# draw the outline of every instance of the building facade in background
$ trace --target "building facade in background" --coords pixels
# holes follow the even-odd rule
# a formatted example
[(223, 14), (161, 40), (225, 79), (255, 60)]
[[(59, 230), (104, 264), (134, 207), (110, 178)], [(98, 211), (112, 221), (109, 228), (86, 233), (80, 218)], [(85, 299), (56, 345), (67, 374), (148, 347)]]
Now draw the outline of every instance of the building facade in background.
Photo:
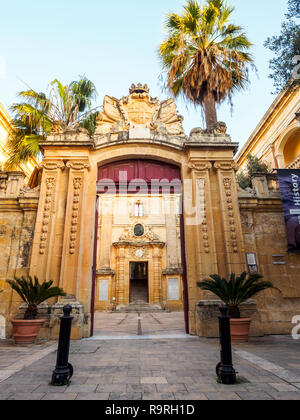
[(236, 158), (238, 164), (242, 169), (245, 165), (248, 154), (259, 157), (259, 159), (267, 163), (270, 169), (293, 169), (300, 168), (300, 88), (293, 90), (284, 90), (279, 94), (258, 125), (246, 143), (239, 152)]

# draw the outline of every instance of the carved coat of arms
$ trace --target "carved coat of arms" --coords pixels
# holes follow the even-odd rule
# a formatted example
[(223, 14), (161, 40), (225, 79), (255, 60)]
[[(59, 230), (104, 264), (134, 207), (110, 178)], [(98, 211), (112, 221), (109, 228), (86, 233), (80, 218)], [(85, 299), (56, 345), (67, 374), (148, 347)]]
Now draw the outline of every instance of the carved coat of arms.
[(103, 105), (103, 109), (98, 118), (98, 123), (97, 134), (106, 134), (112, 132), (116, 132), (127, 131), (133, 128), (140, 127), (148, 128), (153, 131), (161, 132), (165, 134), (184, 135), (184, 131), (182, 125), (183, 117), (178, 114), (174, 100), (171, 99), (161, 102), (156, 98), (152, 98), (149, 93), (149, 89), (147, 85), (133, 84), (130, 89), (130, 94), (120, 100), (109, 96), (105, 96)]

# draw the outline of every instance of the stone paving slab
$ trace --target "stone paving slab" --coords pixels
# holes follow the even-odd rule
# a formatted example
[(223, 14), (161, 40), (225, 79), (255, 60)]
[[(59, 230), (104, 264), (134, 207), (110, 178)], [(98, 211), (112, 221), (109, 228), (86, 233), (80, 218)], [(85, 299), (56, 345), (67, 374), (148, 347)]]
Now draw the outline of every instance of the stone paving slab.
[[(300, 341), (296, 344), (288, 337), (276, 339), (276, 337), (268, 338), (246, 344), (234, 346), (234, 366), (242, 379), (241, 384), (227, 386), (217, 383), (215, 375), (215, 367), (220, 357), (219, 341), (189, 337), (184, 339), (126, 340), (108, 340), (92, 341), (86, 340), (71, 343), (70, 360), (74, 367), (74, 375), (70, 386), (62, 387), (53, 387), (49, 385), (56, 360), (56, 354), (53, 350), (41, 359), (38, 358), (30, 364), (26, 362), (22, 368), (0, 383), (0, 399), (31, 400), (117, 400), (153, 400), (157, 401), (198, 400), (300, 400), (300, 382), (289, 382), (287, 378), (297, 376), (296, 368), (292, 368), (284, 353), (293, 352), (293, 365), (300, 365)], [(283, 371), (286, 379), (281, 376)]]
[(35, 345), (16, 346), (12, 340), (0, 340), (0, 383), (6, 380), (24, 368), (29, 366), (33, 363), (41, 359), (49, 354), (54, 352), (57, 348), (57, 344), (53, 342), (41, 342)]

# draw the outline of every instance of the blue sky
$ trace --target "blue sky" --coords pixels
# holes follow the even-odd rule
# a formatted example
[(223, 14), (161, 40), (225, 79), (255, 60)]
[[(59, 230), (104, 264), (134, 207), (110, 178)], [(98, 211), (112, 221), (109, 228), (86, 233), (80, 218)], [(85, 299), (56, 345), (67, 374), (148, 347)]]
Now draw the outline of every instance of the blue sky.
[[(53, 0), (49, 1), (27, 0), (28, 1), (15, 0), (1, 5), (0, 26), (0, 64), (5, 59), (5, 76), (0, 70), (0, 100), (7, 109), (16, 99), (16, 92), (26, 89), (25, 82), (37, 91), (45, 91), (49, 82), (55, 78), (67, 83), (78, 78), (83, 73), (95, 83), (98, 93), (97, 105), (101, 105), (105, 94), (119, 98), (128, 94), (129, 85), (134, 82), (148, 83), (152, 96), (164, 99), (169, 95), (162, 93), (159, 82), (160, 66), (157, 56), (157, 47), (164, 36), (163, 22), (165, 13), (169, 11), (180, 12), (184, 0), (159, 0), (145, 1), (129, 0), (99, 1), (93, 0)], [(268, 63), (273, 54), (262, 46), (267, 37), (278, 33), (287, 8), (287, 0), (229, 0), (236, 8), (233, 17), (234, 22), (244, 27), (250, 40), (254, 45), (252, 52), (258, 69), (258, 76), (253, 72), (249, 89), (235, 95), (233, 115), (227, 102), (219, 108), (218, 114), (219, 120), (226, 122), (233, 140), (242, 144), (246, 141), (274, 99), (272, 81), (268, 77), (269, 72)], [(185, 118), (184, 125), (187, 135), (194, 126), (203, 126), (200, 108), (177, 101), (179, 111)]]

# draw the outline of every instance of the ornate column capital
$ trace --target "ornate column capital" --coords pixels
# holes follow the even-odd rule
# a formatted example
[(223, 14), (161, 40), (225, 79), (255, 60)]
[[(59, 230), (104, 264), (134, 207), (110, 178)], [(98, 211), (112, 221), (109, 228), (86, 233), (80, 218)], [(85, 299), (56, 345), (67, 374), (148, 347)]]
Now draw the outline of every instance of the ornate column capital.
[(233, 161), (216, 161), (214, 164), (214, 168), (216, 169), (220, 169), (226, 171), (230, 171), (232, 170), (237, 171), (239, 170), (239, 166)]
[(39, 167), (45, 169), (49, 171), (54, 171), (59, 169), (64, 170), (65, 168), (65, 164), (62, 160), (56, 159), (58, 160), (52, 159), (45, 159), (40, 163)]
[(208, 170), (212, 168), (212, 166), (211, 162), (207, 161), (191, 161), (188, 166), (190, 170), (203, 171), (204, 171)]
[(78, 171), (81, 171), (85, 169), (90, 169), (90, 165), (89, 160), (85, 159), (78, 159), (76, 160), (69, 160), (66, 164), (67, 168)]

